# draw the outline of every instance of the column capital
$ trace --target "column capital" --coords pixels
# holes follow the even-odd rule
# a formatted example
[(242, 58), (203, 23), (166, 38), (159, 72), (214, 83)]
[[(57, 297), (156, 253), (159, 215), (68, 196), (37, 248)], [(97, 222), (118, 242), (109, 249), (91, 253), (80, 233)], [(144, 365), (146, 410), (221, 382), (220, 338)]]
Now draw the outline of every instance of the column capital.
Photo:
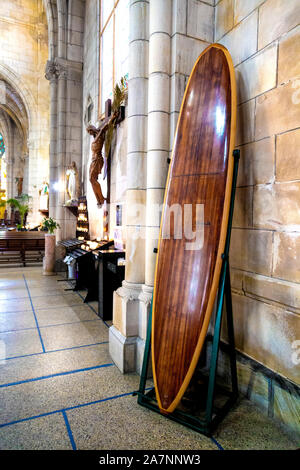
[(46, 64), (45, 73), (45, 78), (51, 82), (56, 80), (58, 77), (56, 65), (54, 61), (52, 60), (48, 60)]
[(139, 284), (127, 282), (128, 281), (124, 280), (122, 282), (122, 286), (117, 289), (117, 292), (119, 296), (126, 300), (132, 301), (133, 300), (138, 300), (143, 284)]
[(51, 82), (60, 79), (65, 79), (78, 81), (82, 81), (82, 75), (83, 67), (82, 62), (77, 62), (64, 59), (60, 58), (55, 58), (55, 59), (47, 61), (45, 72), (45, 78)]

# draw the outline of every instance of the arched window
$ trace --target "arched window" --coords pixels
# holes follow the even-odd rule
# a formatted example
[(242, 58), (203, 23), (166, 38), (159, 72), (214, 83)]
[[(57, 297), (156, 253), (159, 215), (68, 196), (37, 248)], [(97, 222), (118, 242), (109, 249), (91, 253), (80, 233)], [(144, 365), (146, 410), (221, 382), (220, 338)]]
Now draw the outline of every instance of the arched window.
[(128, 60), (129, 38), (129, 0), (101, 0), (100, 6), (101, 10), (100, 37), (100, 74), (99, 115), (103, 114), (105, 110), (105, 101), (110, 98), (112, 99), (113, 89), (116, 83), (120, 81), (121, 77), (128, 77)]

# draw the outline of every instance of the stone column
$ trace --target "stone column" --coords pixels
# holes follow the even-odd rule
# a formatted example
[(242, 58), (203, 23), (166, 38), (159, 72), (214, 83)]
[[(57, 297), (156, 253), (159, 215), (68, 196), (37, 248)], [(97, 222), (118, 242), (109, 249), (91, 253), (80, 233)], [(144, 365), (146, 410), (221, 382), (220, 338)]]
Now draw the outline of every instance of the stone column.
[(29, 188), (29, 157), (28, 150), (24, 156), (23, 173), (23, 192), (27, 194), (28, 194)]
[(55, 218), (60, 225), (56, 236), (57, 242), (58, 240), (75, 237), (76, 219), (68, 209), (64, 207), (66, 194), (65, 193), (65, 179), (66, 169), (74, 160), (80, 171), (81, 163), (81, 109), (82, 87), (82, 63), (59, 58), (55, 58), (52, 62), (48, 61), (46, 72), (46, 78), (49, 77), (51, 85), (51, 127), (50, 150), (50, 215)]
[(38, 163), (39, 149), (39, 142), (38, 137), (36, 131), (31, 131), (28, 136), (27, 146), (28, 150), (28, 193), (31, 198), (30, 202), (31, 210), (28, 215), (27, 222), (37, 224), (40, 220), (40, 215), (38, 211), (38, 198), (37, 196), (38, 192), (37, 185), (39, 173)]
[(156, 257), (153, 251), (157, 244), (160, 221), (155, 207), (163, 203), (166, 178), (168, 169), (169, 145), (170, 75), (171, 47), (172, 5), (172, 1), (150, 0), (150, 25), (149, 32), (150, 36), (149, 47), (149, 80), (148, 103), (148, 140), (147, 163), (147, 223), (145, 281), (146, 286), (153, 286)]
[[(82, 62), (73, 60), (68, 60), (66, 64), (68, 70), (65, 109), (65, 124), (66, 134), (65, 151), (64, 174), (64, 178), (68, 166), (74, 161), (76, 165), (78, 172), (79, 181), (81, 181), (82, 155), (82, 83), (83, 67)], [(74, 237), (76, 232), (76, 217), (71, 213), (69, 209), (65, 209), (65, 225), (64, 238)]]
[(50, 81), (50, 137), (49, 160), (49, 216), (56, 219), (56, 192), (55, 187), (57, 180), (57, 159), (56, 155), (57, 147), (57, 73), (55, 65), (53, 61), (48, 61), (46, 66), (45, 77), (47, 79)]
[(111, 357), (122, 372), (128, 372), (135, 371), (137, 367), (137, 345), (140, 334), (139, 329), (139, 296), (145, 280), (145, 219), (146, 185), (147, 130), (147, 103), (148, 81), (148, 12), (149, 6), (148, 1), (142, 1), (130, 0), (130, 29), (129, 62), (128, 107), (128, 148), (127, 159), (126, 228), (127, 232), (126, 243), (126, 265), (125, 280), (122, 286), (114, 294), (113, 325), (109, 331), (109, 340)]
[[(13, 192), (13, 179), (12, 175), (13, 171), (13, 162), (9, 159), (6, 157), (5, 156), (6, 168), (7, 177), (6, 180), (6, 186), (7, 190), (6, 193), (7, 199), (9, 199), (15, 197), (15, 195)], [(11, 213), (11, 207), (12, 206), (8, 205), (7, 206), (8, 217), (10, 217)]]
[(58, 181), (56, 197), (56, 215), (57, 221), (60, 225), (60, 227), (57, 231), (57, 241), (64, 239), (66, 213), (67, 209), (63, 207), (65, 202), (65, 157), (66, 149), (65, 151), (66, 139), (66, 96), (67, 74), (67, 69), (56, 58), (56, 65), (58, 78), (57, 83), (57, 183)]
[(148, 135), (147, 158), (147, 199), (146, 224), (145, 281), (140, 298), (140, 336), (138, 352), (139, 363), (136, 370), (141, 370), (146, 333), (154, 282), (156, 255), (153, 250), (157, 247), (159, 234), (160, 216), (159, 207), (163, 204), (165, 185), (168, 169), (169, 145), (170, 79), (172, 10), (172, 1), (150, 0), (149, 53), (149, 77), (148, 100)]
[(7, 189), (8, 195), (10, 192), (10, 198), (14, 198), (17, 196), (16, 189), (13, 176), (14, 170), (13, 168), (14, 164), (13, 140), (13, 127), (10, 121), (9, 128), (9, 132), (8, 141), (6, 145), (9, 150), (9, 152), (7, 156), (6, 154), (7, 168)]
[(55, 261), (56, 258), (55, 253), (56, 238), (55, 234), (51, 234), (47, 233), (46, 235), (45, 233), (45, 255), (43, 261), (43, 275), (50, 276), (54, 275)]

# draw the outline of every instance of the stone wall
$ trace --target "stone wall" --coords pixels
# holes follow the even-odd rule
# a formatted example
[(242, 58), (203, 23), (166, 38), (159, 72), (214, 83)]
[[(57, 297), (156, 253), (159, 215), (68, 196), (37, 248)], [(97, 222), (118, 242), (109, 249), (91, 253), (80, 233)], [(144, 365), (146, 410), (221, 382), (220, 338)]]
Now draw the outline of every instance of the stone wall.
[(232, 56), (236, 72), (238, 96), (238, 118), (236, 144), (241, 151), (240, 165), (234, 215), (230, 257), (232, 274), (236, 343), (238, 349), (282, 375), (299, 384), (300, 371), (293, 358), (293, 342), (300, 339), (300, 290), (299, 286), (300, 226), (299, 215), (300, 209), (299, 159), (300, 127), (300, 65), (299, 61), (300, 43), (300, 9), (298, 0), (221, 0), (216, 6), (215, 40), (228, 48)]
[(38, 190), (44, 178), (48, 179), (49, 175), (49, 84), (44, 77), (44, 68), (48, 54), (48, 31), (46, 18), (42, 0), (30, 0), (18, 1), (6, 0), (0, 2), (0, 79), (5, 80), (21, 99), (28, 119), (28, 128), (22, 130), (27, 140), (18, 146), (15, 139), (15, 146), (9, 153), (11, 161), (8, 166), (11, 172), (8, 176), (11, 183), (10, 196), (17, 196), (14, 179), (21, 172), (21, 163), (20, 159), (29, 156), (26, 161), (25, 176), (23, 190), (27, 192), (33, 197), (32, 204), (33, 210), (28, 219), (34, 222), (39, 221), (41, 217), (38, 211)]
[(220, 42), (228, 48), (232, 56), (236, 71), (238, 99), (238, 112), (236, 146), (241, 150), (241, 155), (230, 252), (235, 323), (236, 343), (238, 350), (292, 381), (299, 384), (299, 368), (295, 362), (295, 341), (299, 339), (299, 271), (297, 262), (300, 248), (299, 235), (298, 161), (299, 133), (299, 51), (299, 6), (297, 1), (261, 0), (223, 0), (219, 1), (177, 0), (161, 2), (157, 0), (130, 0), (130, 49), (127, 176), (127, 211), (133, 203), (146, 204), (146, 212), (127, 217), (127, 236), (126, 277), (121, 288), (115, 292), (113, 326), (110, 330), (110, 350), (112, 358), (122, 371), (140, 370), (154, 279), (155, 255), (152, 250), (157, 244), (158, 223), (150, 211), (150, 203), (162, 203), (168, 167), (167, 158), (170, 154), (182, 99), (189, 75), (196, 59), (210, 42)]

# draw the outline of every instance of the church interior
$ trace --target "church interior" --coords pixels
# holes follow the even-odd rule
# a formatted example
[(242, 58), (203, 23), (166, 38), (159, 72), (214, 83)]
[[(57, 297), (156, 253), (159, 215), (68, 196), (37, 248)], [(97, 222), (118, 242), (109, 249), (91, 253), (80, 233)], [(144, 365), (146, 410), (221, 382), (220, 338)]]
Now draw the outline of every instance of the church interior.
[[(0, 450), (138, 450), (142, 449), (187, 450), (294, 450), (299, 448), (300, 424), (300, 0), (0, 0)], [(187, 220), (185, 211), (175, 223), (178, 206), (200, 202), (204, 206), (202, 223), (192, 211), (190, 232), (204, 231), (201, 248), (185, 249), (175, 233)], [(218, 391), (232, 387), (233, 400), (219, 412), (215, 405)], [(200, 162), (204, 169), (200, 176), (192, 173)], [(171, 233), (164, 237), (166, 221), (170, 221)], [(176, 201), (169, 214), (166, 208), (169, 200)]]

